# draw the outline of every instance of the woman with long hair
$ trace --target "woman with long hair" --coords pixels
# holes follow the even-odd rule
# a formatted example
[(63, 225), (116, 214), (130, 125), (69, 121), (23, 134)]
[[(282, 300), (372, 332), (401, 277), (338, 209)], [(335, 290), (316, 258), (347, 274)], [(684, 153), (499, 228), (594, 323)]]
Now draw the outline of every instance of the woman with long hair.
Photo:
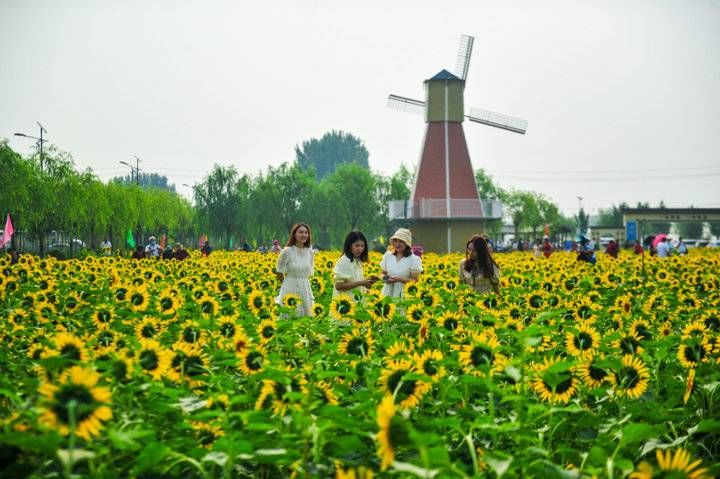
[(460, 263), (459, 270), (460, 281), (469, 285), (478, 293), (485, 293), (494, 292), (499, 295), (499, 286), (500, 268), (492, 257), (487, 241), (481, 235), (474, 235), (467, 241), (465, 257)]
[(390, 239), (392, 246), (392, 250), (385, 253), (380, 263), (380, 267), (383, 273), (383, 280), (385, 284), (382, 290), (382, 295), (399, 298), (403, 296), (404, 288), (405, 284), (417, 280), (421, 271), (423, 270), (421, 258), (413, 253), (411, 249), (412, 243), (412, 234), (410, 230), (403, 228), (399, 228)]
[(374, 276), (365, 279), (363, 272), (363, 265), (368, 262), (368, 250), (366, 238), (362, 232), (358, 231), (351, 231), (345, 238), (343, 250), (343, 254), (336, 263), (334, 269), (334, 283), (333, 298), (344, 292), (352, 294), (357, 299), (365, 293), (366, 289), (370, 287), (378, 278)]
[(296, 310), (299, 315), (311, 316), (313, 307), (314, 301), (309, 279), (314, 271), (314, 254), (311, 244), (311, 229), (306, 223), (296, 223), (291, 229), (287, 243), (278, 256), (276, 271), (276, 275), (281, 286), (276, 302), (283, 305), (283, 298), (292, 294), (297, 295), (300, 300), (297, 305)]

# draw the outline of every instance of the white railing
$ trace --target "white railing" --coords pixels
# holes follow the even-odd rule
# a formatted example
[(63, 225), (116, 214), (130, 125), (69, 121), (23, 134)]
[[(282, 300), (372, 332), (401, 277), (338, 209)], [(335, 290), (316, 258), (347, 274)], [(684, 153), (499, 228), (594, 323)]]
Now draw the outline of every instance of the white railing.
[(422, 199), (420, 200), (394, 200), (390, 202), (389, 209), (390, 219), (411, 219), (424, 218), (429, 219), (438, 218), (474, 218), (497, 219), (502, 218), (502, 203), (497, 200), (480, 201), (472, 199), (450, 199), (450, 215), (447, 210), (447, 201), (443, 199)]

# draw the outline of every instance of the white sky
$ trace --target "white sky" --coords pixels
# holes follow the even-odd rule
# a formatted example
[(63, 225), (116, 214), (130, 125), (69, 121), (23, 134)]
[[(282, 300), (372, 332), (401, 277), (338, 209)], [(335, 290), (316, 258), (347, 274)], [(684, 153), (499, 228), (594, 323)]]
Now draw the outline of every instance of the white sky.
[(538, 1), (276, 1), (271, 2), (211, 1), (0, 0), (0, 137), (8, 137), (13, 148), (28, 154), (31, 140), (12, 136), (15, 131), (37, 136), (36, 120), (44, 124), (54, 145), (73, 154), (78, 168), (91, 167), (103, 179), (130, 172), (118, 163), (140, 155), (142, 170), (167, 175), (183, 194), (217, 162), (252, 174), (294, 159), (294, 145), (332, 129), (346, 130), (366, 141), (372, 169), (392, 174), (402, 162), (411, 167), (418, 160), (425, 127), (422, 118), (386, 108), (388, 93), (424, 99), (422, 81), (444, 68), (454, 69), (460, 33), (477, 37), (466, 88), (466, 107), (476, 106), (529, 120), (528, 134), (523, 136), (469, 122), (464, 124), (474, 168), (484, 167), (500, 185), (545, 193), (567, 213), (575, 213), (580, 195), (591, 214), (618, 201), (663, 200), (670, 206), (720, 206), (720, 0)]

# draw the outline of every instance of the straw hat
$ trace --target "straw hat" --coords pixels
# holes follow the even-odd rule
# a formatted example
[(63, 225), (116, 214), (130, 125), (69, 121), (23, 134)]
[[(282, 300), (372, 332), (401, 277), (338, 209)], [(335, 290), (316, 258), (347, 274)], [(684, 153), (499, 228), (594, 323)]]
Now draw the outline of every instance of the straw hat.
[(403, 228), (399, 228), (393, 235), (390, 240), (396, 239), (402, 241), (409, 247), (412, 245), (412, 234), (410, 230)]

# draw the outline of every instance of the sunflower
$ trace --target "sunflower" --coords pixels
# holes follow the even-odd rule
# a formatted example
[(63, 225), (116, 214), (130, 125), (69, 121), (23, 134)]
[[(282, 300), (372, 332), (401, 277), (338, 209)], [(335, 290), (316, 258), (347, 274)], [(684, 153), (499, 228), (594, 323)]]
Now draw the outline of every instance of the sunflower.
[(686, 390), (683, 396), (683, 402), (685, 405), (688, 401), (694, 389), (695, 370), (694, 368), (689, 370), (686, 382)]
[(648, 463), (644, 461), (639, 464), (636, 470), (627, 477), (630, 479), (650, 479), (662, 477), (682, 479), (682, 478), (693, 479), (712, 479), (706, 468), (700, 468), (702, 460), (694, 460), (689, 452), (681, 448), (676, 450), (669, 450), (655, 449), (656, 457), (658, 465), (657, 471)]
[(210, 296), (205, 296), (198, 300), (197, 303), (201, 314), (203, 318), (207, 319), (214, 318), (218, 314), (220, 310), (220, 306), (218, 302), (214, 297)]
[(449, 331), (454, 331), (458, 329), (462, 329), (462, 322), (463, 316), (456, 312), (447, 311), (435, 319), (439, 327), (442, 327)]
[(415, 365), (415, 370), (420, 374), (428, 375), (432, 380), (433, 383), (437, 382), (447, 374), (446, 368), (441, 363), (443, 359), (443, 355), (439, 350), (429, 349), (420, 354), (415, 353), (413, 357)]
[(402, 417), (396, 414), (397, 410), (392, 395), (385, 395), (377, 408), (377, 423), (379, 430), (376, 436), (378, 443), (378, 454), (381, 460), (381, 470), (386, 470), (394, 461), (397, 450), (410, 442), (409, 432)]
[(707, 332), (707, 328), (704, 321), (700, 320), (691, 323), (684, 327), (682, 332), (681, 339), (685, 339), (696, 338), (700, 337), (701, 338), (705, 336)]
[(396, 341), (387, 348), (386, 355), (386, 359), (408, 359), (412, 356), (413, 347), (412, 343), (408, 340), (403, 338)]
[(319, 396), (323, 403), (333, 405), (338, 405), (339, 403), (337, 395), (333, 389), (331, 384), (325, 381), (320, 381), (315, 384), (315, 391)]
[(582, 323), (576, 330), (576, 332), (567, 332), (565, 336), (565, 343), (567, 351), (569, 354), (575, 357), (590, 357), (600, 345), (600, 334), (592, 327), (585, 323)]
[(199, 421), (190, 421), (190, 424), (194, 433), (196, 442), (202, 447), (208, 449), (212, 448), (215, 441), (224, 435), (224, 431), (220, 425), (216, 424)]
[(299, 294), (293, 293), (287, 293), (282, 298), (282, 306), (292, 309), (296, 309), (302, 304), (302, 300)]
[(232, 339), (231, 340), (232, 347), (238, 357), (247, 349), (250, 343), (250, 340), (241, 326), (238, 326)]
[(466, 373), (478, 377), (484, 377), (488, 374), (492, 374), (497, 373), (503, 370), (507, 362), (507, 358), (503, 355), (497, 352), (500, 347), (500, 343), (494, 335), (488, 334), (472, 334), (470, 343), (461, 347), (458, 358), (460, 364)]
[(158, 319), (150, 316), (145, 316), (142, 320), (136, 324), (134, 328), (135, 334), (138, 339), (150, 339), (157, 338), (166, 328)]
[(564, 371), (549, 373), (548, 371), (551, 367), (560, 362), (560, 357), (545, 357), (542, 363), (534, 366), (534, 376), (531, 382), (531, 389), (544, 401), (552, 403), (568, 403), (577, 391), (579, 380), (575, 377), (570, 369)]
[(63, 306), (64, 311), (71, 314), (77, 311), (81, 305), (82, 301), (79, 294), (73, 291), (67, 294), (64, 300), (64, 308)]
[(170, 289), (166, 289), (158, 296), (158, 310), (161, 315), (165, 317), (174, 317), (183, 304), (182, 296), (181, 297)]
[(708, 357), (712, 351), (712, 347), (708, 342), (695, 339), (680, 344), (677, 355), (678, 360), (682, 366), (688, 369), (695, 368), (702, 362), (708, 362), (709, 358)]
[(153, 339), (139, 339), (140, 347), (136, 355), (138, 364), (143, 372), (150, 375), (155, 380), (159, 380), (168, 370), (170, 366), (172, 357), (172, 352), (162, 347), (159, 342)]
[(99, 329), (104, 329), (108, 328), (115, 316), (114, 308), (108, 305), (103, 304), (95, 307), (95, 310), (92, 315), (92, 320), (95, 326)]
[(272, 319), (265, 319), (257, 326), (256, 330), (261, 344), (265, 345), (272, 340), (275, 336), (277, 328), (277, 322)]
[(641, 345), (641, 339), (636, 333), (628, 332), (622, 335), (619, 339), (612, 342), (612, 346), (616, 349), (619, 349), (623, 355), (631, 355), (640, 353), (644, 352), (644, 348)]
[(41, 323), (47, 323), (51, 321), (57, 317), (57, 308), (55, 304), (45, 301), (37, 302), (33, 308), (37, 317)]
[(146, 288), (142, 287), (135, 287), (137, 288), (130, 289), (127, 293), (127, 297), (129, 304), (130, 309), (135, 312), (145, 312), (150, 307), (152, 299), (149, 293)]
[(441, 300), (439, 295), (435, 293), (431, 290), (421, 290), (418, 295), (421, 302), (425, 307), (429, 309), (434, 307), (438, 305)]
[(340, 294), (333, 298), (329, 306), (330, 316), (337, 321), (342, 321), (352, 317), (355, 311), (355, 304), (351, 296), (347, 294)]
[(262, 291), (258, 290), (253, 290), (248, 296), (247, 300), (247, 304), (249, 309), (252, 313), (257, 315), (262, 309), (266, 307), (267, 301)]
[(347, 468), (340, 463), (336, 461), (335, 479), (374, 479), (374, 474), (373, 470), (367, 467), (363, 466), (357, 466), (347, 467)]
[(643, 361), (638, 357), (630, 355), (623, 355), (621, 368), (610, 374), (608, 378), (610, 382), (614, 385), (615, 393), (619, 396), (626, 396), (632, 399), (638, 398), (647, 390), (650, 373)]
[(201, 344), (205, 342), (205, 331), (201, 329), (197, 322), (193, 321), (186, 321), (181, 324), (181, 330), (178, 338), (177, 343), (197, 344)]
[(430, 334), (430, 326), (428, 318), (425, 318), (420, 321), (418, 325), (417, 336), (417, 342), (418, 346), (422, 346), (423, 343), (429, 338)]
[(367, 310), (371, 316), (376, 322), (380, 322), (387, 321), (391, 320), (396, 310), (396, 305), (386, 299), (382, 298), (374, 301), (370, 303)]
[(86, 361), (88, 358), (88, 353), (86, 347), (86, 341), (74, 335), (62, 332), (56, 335), (52, 338), (55, 348), (46, 350), (43, 357), (60, 357), (67, 360), (74, 361)]
[(204, 384), (201, 377), (208, 372), (209, 361), (208, 357), (198, 345), (180, 344), (175, 346), (168, 374), (169, 378), (176, 381), (185, 380), (191, 388), (195, 388)]
[(648, 340), (652, 339), (652, 336), (650, 324), (647, 320), (643, 319), (635, 319), (630, 325), (629, 331), (634, 334), (642, 340)]
[(252, 345), (245, 348), (239, 355), (239, 368), (244, 374), (249, 376), (261, 372), (267, 359), (267, 354), (264, 348), (260, 345)]
[(324, 313), (324, 307), (319, 303), (314, 303), (312, 309), (313, 317), (321, 317)]
[(585, 385), (591, 388), (596, 388), (602, 386), (605, 382), (609, 380), (609, 374), (607, 370), (601, 367), (596, 364), (597, 360), (602, 358), (599, 356), (595, 355), (584, 358), (586, 359), (575, 369), (577, 374)]
[(414, 323), (418, 323), (422, 320), (427, 317), (427, 313), (425, 308), (422, 305), (416, 304), (409, 307), (406, 311), (406, 316), (408, 321)]
[(111, 391), (106, 387), (97, 386), (100, 375), (92, 370), (78, 366), (72, 366), (61, 375), (57, 384), (45, 383), (41, 385), (38, 391), (43, 397), (40, 422), (64, 435), (68, 435), (73, 427), (76, 435), (87, 440), (99, 435), (103, 422), (112, 418), (112, 411), (109, 406), (111, 399)]
[(359, 328), (354, 328), (351, 333), (344, 333), (338, 346), (338, 350), (339, 354), (354, 355), (365, 357), (372, 355), (374, 341), (370, 330), (367, 330), (364, 335)]

